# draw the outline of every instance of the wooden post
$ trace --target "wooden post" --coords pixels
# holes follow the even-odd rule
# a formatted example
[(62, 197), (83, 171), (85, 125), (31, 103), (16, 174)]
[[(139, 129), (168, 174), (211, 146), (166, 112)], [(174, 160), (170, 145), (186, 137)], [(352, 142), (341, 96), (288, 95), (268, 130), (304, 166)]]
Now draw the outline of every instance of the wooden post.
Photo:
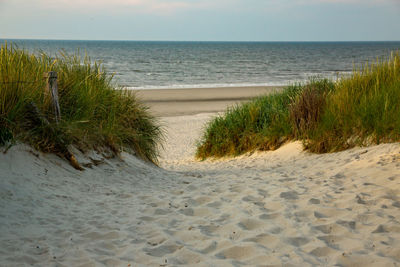
[(46, 92), (51, 96), (51, 100), (54, 111), (56, 123), (60, 122), (61, 116), (58, 94), (57, 77), (57, 72), (51, 71), (52, 72), (48, 72), (43, 76), (47, 79), (46, 88)]

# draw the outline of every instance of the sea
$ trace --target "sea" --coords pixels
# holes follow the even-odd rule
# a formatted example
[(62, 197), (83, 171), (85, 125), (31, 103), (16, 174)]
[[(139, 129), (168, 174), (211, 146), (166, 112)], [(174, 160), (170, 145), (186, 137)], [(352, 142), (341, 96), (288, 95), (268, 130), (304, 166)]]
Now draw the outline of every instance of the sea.
[[(153, 89), (186, 88), (252, 86), (279, 86), (297, 83), (303, 83), (312, 78), (324, 78), (337, 79), (351, 74), (356, 69), (364, 64), (374, 62), (378, 59), (387, 59), (393, 51), (400, 51), (400, 42), (396, 41), (388, 42), (192, 42), (158, 41), (84, 41), (62, 40), (20, 40), (7, 40), (7, 42), (39, 55), (43, 51), (55, 57), (60, 51), (70, 54), (88, 55), (92, 61), (96, 60), (102, 63), (105, 69), (109, 74), (114, 76), (114, 82), (120, 86), (132, 89)], [(5, 40), (0, 40), (3, 45)]]

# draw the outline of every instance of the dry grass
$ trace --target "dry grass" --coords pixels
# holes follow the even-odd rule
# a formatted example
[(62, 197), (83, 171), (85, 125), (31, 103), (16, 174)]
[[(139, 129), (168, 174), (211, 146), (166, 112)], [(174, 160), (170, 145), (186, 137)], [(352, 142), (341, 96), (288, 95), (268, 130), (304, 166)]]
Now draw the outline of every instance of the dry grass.
[(289, 111), (291, 120), (293, 125), (294, 136), (299, 139), (308, 137), (307, 134), (308, 133), (317, 127), (326, 104), (327, 95), (334, 91), (334, 83), (326, 79), (321, 80), (313, 80), (306, 84), (303, 88), (299, 94), (290, 105)]

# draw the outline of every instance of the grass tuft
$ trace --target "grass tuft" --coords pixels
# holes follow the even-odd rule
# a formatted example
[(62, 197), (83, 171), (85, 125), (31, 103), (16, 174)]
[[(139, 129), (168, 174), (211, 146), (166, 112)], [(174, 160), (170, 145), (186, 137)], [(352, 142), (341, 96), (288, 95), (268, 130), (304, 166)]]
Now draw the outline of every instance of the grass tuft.
[[(150, 115), (146, 107), (137, 100), (134, 92), (118, 88), (112, 81), (112, 76), (108, 75), (100, 63), (90, 61), (87, 56), (69, 55), (61, 52), (54, 58), (42, 53), (38, 56), (31, 54), (12, 45), (5, 43), (0, 50), (0, 144), (17, 140), (25, 142), (44, 152), (51, 152), (65, 155), (69, 145), (74, 145), (83, 150), (107, 147), (117, 154), (123, 150), (127, 150), (135, 153), (143, 159), (156, 163), (158, 154), (157, 145), (162, 140), (162, 132), (156, 119)], [(44, 89), (46, 84), (43, 73), (56, 70), (58, 77), (58, 86), (61, 115), (61, 120), (57, 125), (49, 98)]]
[(293, 134), (297, 139), (304, 138), (308, 138), (308, 133), (317, 127), (326, 104), (326, 100), (328, 95), (334, 91), (334, 83), (329, 80), (325, 79), (317, 80), (319, 79), (312, 79), (310, 82), (303, 86), (296, 98), (292, 102), (289, 107), (289, 113), (293, 127)]

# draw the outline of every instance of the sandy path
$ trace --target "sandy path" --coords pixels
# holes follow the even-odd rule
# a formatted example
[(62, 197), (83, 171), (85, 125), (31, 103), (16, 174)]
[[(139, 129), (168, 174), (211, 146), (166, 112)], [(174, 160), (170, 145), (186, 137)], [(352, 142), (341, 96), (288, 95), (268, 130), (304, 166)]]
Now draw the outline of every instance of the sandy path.
[(82, 172), (77, 172), (62, 160), (50, 155), (37, 154), (24, 146), (16, 146), (6, 154), (0, 153), (0, 266), (31, 264), (37, 266), (140, 266), (173, 266), (183, 264), (193, 266), (254, 266), (258, 265), (331, 266), (400, 266), (400, 144), (390, 144), (358, 149), (327, 155), (311, 155), (301, 151), (301, 143), (291, 143), (274, 152), (259, 153), (226, 160), (197, 162), (193, 160), (194, 144), (204, 124), (213, 114), (201, 114), (193, 116), (170, 117), (162, 118), (168, 130), (167, 143), (160, 162), (163, 169), (150, 166), (129, 155), (123, 154), (125, 163), (115, 159), (107, 160)]
[(400, 264), (400, 148), (398, 144), (390, 144), (325, 155), (313, 155), (302, 151), (300, 142), (289, 144), (277, 151), (244, 156), (234, 159), (199, 162), (193, 160), (195, 142), (205, 122), (214, 115), (206, 114), (199, 114), (194, 121), (192, 116), (173, 118), (164, 118), (165, 124), (170, 125), (168, 145), (161, 163), (165, 168), (189, 174), (195, 177), (177, 199), (180, 204), (185, 203), (185, 208), (180, 206), (181, 212), (186, 216), (192, 216), (192, 220), (183, 219), (179, 229), (175, 229), (177, 235), (186, 237), (191, 247), (205, 249), (208, 255), (218, 259), (224, 259), (233, 264), (263, 265), (267, 264), (322, 265), (355, 265), (396, 266)]

